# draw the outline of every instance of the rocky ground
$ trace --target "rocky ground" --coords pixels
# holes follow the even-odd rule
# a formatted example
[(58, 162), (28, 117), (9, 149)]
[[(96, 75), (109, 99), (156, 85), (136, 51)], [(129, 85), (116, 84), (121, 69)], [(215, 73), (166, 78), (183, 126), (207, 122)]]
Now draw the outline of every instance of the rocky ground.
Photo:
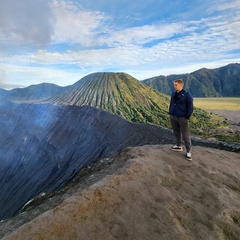
[(94, 240), (101, 239), (149, 239), (153, 240), (166, 239), (218, 239), (222, 240), (239, 239), (240, 233), (240, 154), (221, 150), (197, 146), (193, 146), (193, 162), (186, 161), (183, 153), (174, 152), (170, 150), (170, 145), (155, 145), (129, 148), (110, 159), (105, 159), (83, 171), (61, 192), (52, 196), (48, 196), (37, 208), (37, 202), (24, 213), (12, 219), (6, 220), (0, 224), (1, 237), (5, 240), (29, 239), (33, 240), (38, 239), (90, 239)]

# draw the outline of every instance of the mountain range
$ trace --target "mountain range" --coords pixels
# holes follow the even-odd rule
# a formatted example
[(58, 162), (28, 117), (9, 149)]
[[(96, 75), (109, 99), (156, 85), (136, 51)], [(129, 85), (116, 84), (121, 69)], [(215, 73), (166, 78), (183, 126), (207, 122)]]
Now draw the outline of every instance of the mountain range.
[[(47, 100), (48, 103), (59, 105), (73, 105), (82, 106), (86, 105), (102, 109), (121, 116), (130, 121), (142, 123), (151, 123), (170, 128), (169, 113), (169, 107), (170, 97), (167, 95), (159, 92), (144, 84), (140, 81), (125, 73), (111, 73), (113, 72), (103, 73), (94, 73), (86, 76), (71, 86), (68, 86), (68, 90)], [(195, 108), (194, 112), (191, 118), (192, 123), (191, 126), (191, 132), (198, 134), (200, 130), (202, 134), (207, 133), (223, 125), (223, 120), (220, 118), (210, 114), (203, 110)]]
[[(185, 84), (185, 89), (190, 91), (194, 97), (240, 97), (240, 63), (233, 63), (222, 67), (214, 69), (203, 68), (188, 74), (174, 74), (166, 76), (161, 75), (144, 80), (141, 82), (160, 92), (169, 95), (174, 91), (173, 86), (173, 81), (180, 78), (184, 80)], [(6, 98), (10, 100), (17, 101), (42, 100), (57, 96), (58, 95), (78, 87), (83, 84), (82, 79), (71, 86), (61, 87), (55, 84), (44, 83), (33, 85), (23, 88), (16, 88), (8, 91), (0, 88), (0, 97), (4, 96)], [(103, 81), (104, 77), (109, 78), (115, 74), (113, 73), (94, 73), (96, 74), (91, 74), (83, 78), (84, 81), (96, 79), (98, 77)], [(106, 90), (111, 88), (115, 83), (101, 87)], [(119, 74), (113, 78), (119, 79), (124, 73), (117, 73)], [(125, 74), (125, 78), (129, 78), (131, 75)], [(97, 103), (94, 105), (103, 106), (103, 104)], [(113, 94), (110, 93), (110, 96), (114, 98)], [(78, 104), (81, 102), (78, 98)], [(106, 109), (109, 107), (105, 106), (103, 107)], [(98, 92), (102, 90), (99, 88)], [(58, 99), (61, 103), (63, 101)], [(85, 81), (85, 87), (87, 86)], [(100, 79), (98, 83), (99, 85)]]
[[(167, 95), (156, 90), (140, 81), (125, 73), (101, 72), (87, 75), (74, 84), (63, 88), (53, 84), (44, 83), (23, 88), (14, 89), (9, 91), (3, 90), (0, 92), (1, 98), (7, 99), (11, 101), (20, 102), (50, 103), (51, 104), (62, 106), (70, 105), (81, 106), (87, 105), (111, 112), (111, 113), (119, 115), (132, 122), (147, 123), (157, 124), (166, 127), (170, 128), (169, 116), (168, 112), (170, 97)], [(196, 134), (201, 133), (206, 135), (218, 128), (224, 126), (223, 119), (196, 108), (191, 118), (192, 123), (191, 126), (191, 131)], [(187, 81), (186, 86), (189, 85)]]
[(182, 79), (185, 83), (185, 89), (191, 92), (194, 97), (240, 97), (240, 64), (236, 63), (235, 64), (231, 64), (219, 68), (213, 69), (202, 68), (189, 74), (183, 74), (163, 76), (158, 76), (143, 80), (143, 83), (163, 93), (170, 95), (173, 90), (173, 81), (176, 79)]
[(62, 87), (55, 84), (47, 83), (43, 83), (39, 84), (33, 85), (23, 88), (16, 88), (8, 91), (3, 89), (0, 89), (0, 98), (4, 98), (11, 101), (15, 101), (19, 102), (23, 101), (38, 101), (50, 98), (54, 96), (64, 92), (67, 91), (69, 87)]

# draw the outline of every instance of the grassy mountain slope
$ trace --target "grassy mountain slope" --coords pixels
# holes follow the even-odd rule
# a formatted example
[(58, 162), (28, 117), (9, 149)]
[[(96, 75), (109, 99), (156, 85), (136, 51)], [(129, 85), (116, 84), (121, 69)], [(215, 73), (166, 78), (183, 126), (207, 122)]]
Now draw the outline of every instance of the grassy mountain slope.
[(152, 89), (126, 73), (93, 73), (83, 78), (72, 86), (71, 90), (63, 94), (57, 96), (50, 100), (55, 104), (60, 105), (76, 105), (78, 106), (87, 105), (99, 108), (119, 115), (131, 121), (138, 122), (150, 122), (162, 125), (166, 125), (168, 121), (168, 111), (169, 97)]
[[(87, 105), (99, 108), (119, 115), (130, 121), (137, 122), (147, 122), (161, 125), (165, 127), (170, 127), (169, 117), (168, 112), (170, 97), (151, 88), (126, 73), (93, 73), (83, 78), (72, 86), (68, 92), (57, 96), (51, 99), (51, 102), (57, 105), (76, 105), (78, 106)], [(203, 134), (208, 132), (213, 129), (222, 126), (222, 119), (214, 115), (212, 115), (200, 109), (195, 109), (194, 113), (191, 119), (193, 123), (191, 126), (194, 133), (199, 133)]]
[(170, 94), (173, 90), (172, 83), (175, 79), (180, 78), (184, 80), (185, 84), (185, 89), (190, 91), (194, 97), (221, 97), (219, 96), (228, 97), (240, 97), (240, 84), (239, 86), (240, 78), (240, 64), (236, 63), (237, 64), (230, 64), (226, 66), (214, 69), (209, 69), (203, 68), (197, 71), (193, 72), (189, 74), (184, 74), (164, 76), (159, 76), (144, 80), (143, 83), (161, 92), (166, 94)]
[[(63, 92), (67, 90), (69, 88), (67, 87), (61, 87), (57, 85), (48, 83), (42, 83), (40, 84), (32, 85), (25, 88), (17, 88), (7, 91), (4, 92), (4, 96), (9, 100), (14, 101), (27, 101), (40, 100), (44, 100), (50, 98)], [(1, 96), (1, 91), (0, 94)]]

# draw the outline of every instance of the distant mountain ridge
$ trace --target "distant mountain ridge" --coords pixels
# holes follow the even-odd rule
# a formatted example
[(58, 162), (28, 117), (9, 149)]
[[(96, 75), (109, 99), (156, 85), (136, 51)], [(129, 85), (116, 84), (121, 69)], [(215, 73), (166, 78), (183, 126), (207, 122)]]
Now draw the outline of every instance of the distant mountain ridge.
[[(210, 69), (204, 68), (198, 70), (191, 73), (183, 74), (174, 74), (166, 76), (161, 75), (146, 79), (141, 82), (150, 87), (162, 93), (169, 95), (174, 91), (172, 82), (176, 79), (179, 78), (183, 79), (185, 83), (185, 89), (190, 91), (194, 97), (240, 97), (240, 63), (233, 63), (222, 67), (214, 69)], [(94, 75), (98, 76), (104, 80), (104, 74), (116, 74), (114, 73), (105, 72), (101, 73), (96, 73), (90, 74), (81, 79), (77, 82), (71, 86), (61, 87), (55, 84), (45, 83), (38, 84), (29, 86), (25, 88), (17, 88), (10, 90), (5, 90), (0, 88), (0, 98), (4, 98), (13, 101), (32, 101), (45, 100), (50, 98), (55, 97), (60, 94), (65, 93), (71, 89), (76, 88), (84, 84), (82, 80), (88, 81), (86, 80), (89, 79)], [(121, 73), (129, 76), (131, 76), (126, 73)], [(111, 85), (111, 82), (108, 86), (108, 89)], [(140, 80), (134, 79), (138, 81)], [(108, 96), (112, 96), (111, 94)]]
[(8, 91), (6, 90), (0, 89), (0, 95), (4, 95), (8, 100), (15, 101), (29, 101), (42, 100), (50, 98), (63, 92), (67, 91), (69, 87), (61, 87), (55, 84), (45, 83), (40, 83), (42, 84), (31, 85), (25, 88), (16, 88)]
[[(40, 94), (43, 90), (49, 86), (46, 84), (35, 85), (24, 89), (14, 89), (7, 93), (10, 95), (3, 94), (3, 98), (18, 102), (27, 102), (48, 103), (61, 106), (73, 105), (78, 106), (83, 106), (85, 105), (95, 107), (121, 116), (129, 121), (141, 123), (151, 123), (163, 126), (168, 128), (170, 127), (169, 114), (168, 115), (169, 107), (170, 97), (150, 87), (126, 73), (102, 72), (98, 72), (87, 75), (74, 84), (63, 88), (55, 85), (49, 85), (51, 89), (45, 92), (47, 93)], [(199, 132), (208, 134), (208, 132), (223, 126), (223, 119), (217, 118), (200, 109), (195, 109), (191, 119), (192, 123), (191, 128), (192, 132), (198, 134)], [(27, 93), (24, 99), (24, 90)]]
[[(167, 95), (159, 92), (148, 86), (126, 73), (100, 72), (96, 73), (90, 74), (80, 80), (71, 86), (69, 90), (48, 100), (47, 102), (57, 105), (73, 105), (82, 106), (86, 105), (102, 109), (121, 116), (130, 121), (142, 123), (151, 123), (163, 126), (164, 127), (170, 127), (169, 114), (168, 115), (169, 109), (170, 97)], [(200, 109), (195, 109), (191, 119), (192, 122), (191, 129), (193, 133), (199, 133), (199, 131), (207, 133), (212, 130), (222, 126), (222, 120), (220, 118), (216, 118), (208, 113)]]
[(239, 62), (234, 64), (230, 64), (219, 68), (213, 69), (202, 68), (189, 74), (180, 74), (164, 76), (158, 76), (143, 80), (143, 83), (163, 93), (170, 95), (173, 90), (173, 80), (180, 78), (185, 82), (185, 89), (190, 91), (194, 97), (240, 97), (240, 66)]

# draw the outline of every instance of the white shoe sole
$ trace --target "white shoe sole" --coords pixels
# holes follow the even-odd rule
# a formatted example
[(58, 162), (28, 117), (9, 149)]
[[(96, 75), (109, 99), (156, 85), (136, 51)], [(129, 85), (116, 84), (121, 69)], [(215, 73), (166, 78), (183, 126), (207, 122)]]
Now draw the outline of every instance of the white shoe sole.
[(175, 149), (171, 148), (172, 151), (181, 152), (184, 150), (182, 149)]

